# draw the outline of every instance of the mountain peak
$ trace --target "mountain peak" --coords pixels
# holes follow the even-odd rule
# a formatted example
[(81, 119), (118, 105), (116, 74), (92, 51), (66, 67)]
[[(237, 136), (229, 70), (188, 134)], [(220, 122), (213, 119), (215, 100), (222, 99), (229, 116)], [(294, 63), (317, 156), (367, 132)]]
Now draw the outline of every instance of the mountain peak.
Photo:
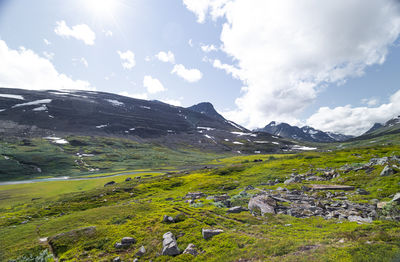
[(216, 111), (213, 105), (209, 102), (202, 102), (200, 103), (187, 108), (193, 111), (198, 112), (215, 119), (221, 120), (225, 120), (225, 118)]

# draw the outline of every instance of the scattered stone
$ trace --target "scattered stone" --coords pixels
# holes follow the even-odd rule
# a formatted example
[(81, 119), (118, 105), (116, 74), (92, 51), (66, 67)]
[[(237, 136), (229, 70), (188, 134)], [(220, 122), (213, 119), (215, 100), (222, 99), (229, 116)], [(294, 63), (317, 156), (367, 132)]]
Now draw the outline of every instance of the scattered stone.
[(174, 236), (171, 232), (168, 232), (163, 235), (163, 246), (162, 255), (174, 256), (180, 254), (180, 251), (178, 247), (177, 242)]
[(347, 191), (354, 190), (354, 188), (353, 186), (339, 185), (310, 185), (310, 188), (314, 190), (343, 190)]
[(121, 239), (121, 242), (116, 242), (114, 246), (117, 249), (125, 248), (131, 245), (136, 243), (136, 239), (135, 239), (131, 237), (125, 237)]
[(207, 240), (215, 236), (216, 235), (220, 234), (224, 232), (222, 229), (202, 229), (202, 235), (205, 240)]
[(247, 185), (249, 186), (246, 186), (245, 190), (254, 190), (255, 188), (251, 185)]
[(227, 213), (240, 213), (244, 211), (247, 211), (247, 209), (242, 207), (243, 206), (234, 206), (236, 207), (229, 208), (227, 211)]
[(140, 259), (136, 258), (135, 259), (134, 258), (132, 262), (139, 262), (139, 260)]
[(392, 200), (393, 202), (397, 202), (400, 203), (400, 192), (398, 193), (396, 193)]
[(372, 218), (368, 217), (369, 218), (364, 218), (360, 216), (349, 216), (348, 219), (351, 222), (366, 223), (372, 223)]
[(371, 193), (369, 192), (364, 189), (360, 188), (359, 187), (356, 191), (357, 194), (362, 195), (368, 195)]
[(24, 220), (26, 221), (22, 221), (21, 224), (26, 224), (30, 221), (28, 220)]
[(136, 252), (135, 256), (141, 257), (142, 256), (146, 253), (146, 250), (144, 246), (141, 246), (137, 252)]
[(198, 254), (198, 252), (195, 245), (193, 244), (189, 244), (185, 250), (184, 249), (183, 254), (190, 254), (194, 256), (197, 256)]
[(389, 159), (388, 157), (383, 157), (381, 158), (374, 158), (370, 159), (369, 164), (372, 165), (384, 165), (388, 163)]
[(260, 159), (257, 159), (253, 160), (253, 162), (262, 162), (264, 160)]
[(175, 221), (173, 217), (166, 215), (164, 215), (163, 220), (162, 222), (167, 223), (175, 223)]
[(389, 176), (394, 174), (394, 170), (387, 165), (386, 165), (380, 174), (380, 176)]
[(125, 182), (131, 181), (133, 179), (129, 177), (125, 179)]
[(121, 261), (120, 257), (117, 257), (113, 259), (113, 262), (121, 262)]
[(260, 195), (250, 199), (248, 206), (248, 209), (252, 211), (253, 214), (256, 210), (260, 210), (262, 216), (263, 214), (270, 213), (275, 214), (276, 201), (273, 199), (266, 195)]
[(108, 182), (105, 184), (104, 183), (104, 187), (116, 184), (116, 182), (115, 181), (112, 181)]
[(204, 193), (200, 192), (188, 192), (185, 197), (185, 198), (189, 199), (187, 198), (193, 199), (197, 199), (207, 196)]
[(140, 178), (141, 180), (141, 176), (136, 176), (135, 179), (139, 180)]

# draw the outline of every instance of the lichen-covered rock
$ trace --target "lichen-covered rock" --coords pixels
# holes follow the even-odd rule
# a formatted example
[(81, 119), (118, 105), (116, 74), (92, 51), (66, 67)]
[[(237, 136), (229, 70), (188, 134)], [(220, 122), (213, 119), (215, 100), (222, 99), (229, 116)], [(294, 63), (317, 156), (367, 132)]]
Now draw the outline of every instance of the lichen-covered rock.
[(229, 208), (227, 212), (228, 213), (240, 213), (244, 211), (247, 211), (247, 209), (240, 206), (234, 206), (236, 207)]
[(144, 246), (141, 246), (137, 252), (136, 252), (135, 256), (141, 257), (142, 256), (146, 253), (146, 250)]
[(386, 165), (380, 174), (380, 176), (389, 176), (394, 174), (394, 170), (387, 165)]
[(248, 206), (248, 209), (252, 211), (254, 213), (258, 211), (260, 211), (261, 215), (263, 215), (267, 213), (270, 213), (275, 214), (275, 208), (277, 204), (275, 200), (270, 197), (266, 195), (260, 195), (250, 199)]
[(174, 256), (180, 254), (180, 251), (178, 247), (177, 242), (174, 236), (171, 232), (168, 232), (163, 235), (163, 246), (162, 255)]
[(216, 235), (220, 234), (224, 232), (222, 229), (202, 229), (202, 234), (203, 238), (207, 240), (211, 238)]
[(189, 244), (185, 250), (184, 249), (183, 254), (190, 254), (194, 256), (197, 256), (198, 254), (198, 252), (195, 245), (193, 244)]

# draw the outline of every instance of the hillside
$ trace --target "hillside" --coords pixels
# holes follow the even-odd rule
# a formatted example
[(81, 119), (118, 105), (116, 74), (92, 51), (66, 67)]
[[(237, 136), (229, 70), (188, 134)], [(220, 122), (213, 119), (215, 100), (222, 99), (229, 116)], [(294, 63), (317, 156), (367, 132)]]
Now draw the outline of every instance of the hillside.
[(47, 182), (1, 186), (0, 211), (0, 260), (26, 261), (26, 257), (52, 257), (63, 261), (165, 261), (396, 261), (400, 256), (399, 213), (398, 195), (400, 179), (398, 171), (400, 148), (396, 146), (374, 146), (359, 149), (320, 153), (307, 152), (303, 154), (242, 156), (211, 161), (221, 167), (178, 172), (130, 174), (86, 180)]
[(389, 120), (385, 123), (384, 124), (376, 123), (373, 126), (373, 127), (361, 136), (354, 138), (356, 140), (362, 140), (374, 138), (383, 136), (387, 135), (396, 134), (400, 133), (400, 116), (394, 118)]

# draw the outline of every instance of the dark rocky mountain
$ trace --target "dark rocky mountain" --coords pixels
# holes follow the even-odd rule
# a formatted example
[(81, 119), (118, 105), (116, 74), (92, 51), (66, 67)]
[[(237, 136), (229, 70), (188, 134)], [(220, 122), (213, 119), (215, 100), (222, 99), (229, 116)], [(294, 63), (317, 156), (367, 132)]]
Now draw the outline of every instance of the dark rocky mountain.
[(136, 141), (156, 143), (171, 147), (178, 147), (193, 146), (204, 149), (250, 153), (278, 152), (282, 150), (291, 150), (292, 143), (280, 138), (275, 138), (269, 134), (261, 132), (254, 133), (222, 117), (210, 103), (202, 103), (188, 108), (178, 107), (157, 101), (148, 101), (102, 92), (68, 90), (58, 91), (52, 90), (38, 91), (4, 88), (0, 88), (0, 137), (5, 135), (22, 137), (29, 136), (63, 136), (71, 134), (77, 135), (125, 137)]
[(368, 139), (381, 136), (400, 133), (400, 116), (398, 116), (394, 118), (389, 120), (385, 123), (384, 124), (376, 123), (365, 133), (362, 135), (356, 138), (357, 140)]
[(330, 132), (325, 132), (315, 129), (311, 127), (307, 126), (300, 128), (296, 126), (292, 126), (286, 123), (278, 123), (273, 121), (263, 128), (256, 130), (259, 132), (264, 132), (285, 138), (303, 141), (314, 142), (332, 142), (343, 141), (352, 137), (344, 135)]
[(380, 128), (384, 126), (383, 124), (379, 123), (375, 123), (365, 134), (371, 133)]

